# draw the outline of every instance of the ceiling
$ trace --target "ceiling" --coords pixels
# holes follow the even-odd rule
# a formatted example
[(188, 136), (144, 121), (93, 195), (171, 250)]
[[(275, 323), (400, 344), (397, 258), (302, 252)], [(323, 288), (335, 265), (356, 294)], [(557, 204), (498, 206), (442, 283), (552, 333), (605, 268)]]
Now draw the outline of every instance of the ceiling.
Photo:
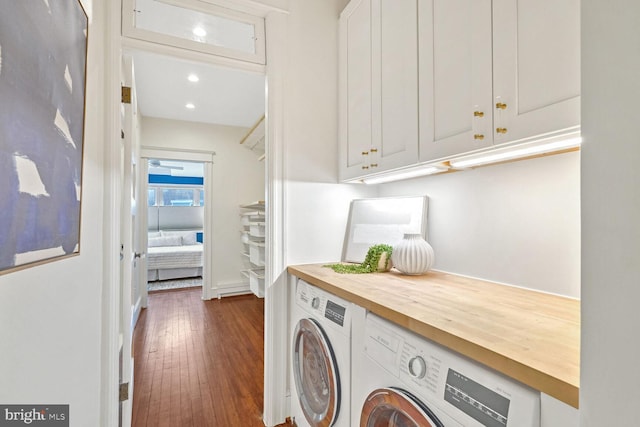
[[(210, 65), (144, 52), (132, 52), (133, 57), (136, 89), (139, 110), (144, 117), (150, 117), (251, 128), (265, 113), (265, 75)], [(187, 80), (190, 74), (198, 75), (199, 81), (194, 83)], [(190, 102), (195, 107), (191, 109), (184, 107)]]
[[(263, 74), (228, 68), (147, 52), (132, 52), (138, 108), (142, 116), (251, 128), (265, 114), (265, 78)], [(145, 36), (152, 42), (163, 44), (170, 40), (186, 40), (199, 46), (216, 46), (240, 52), (252, 52), (255, 48), (256, 35), (254, 25), (239, 18), (231, 18), (228, 10), (209, 6), (192, 7), (193, 3), (164, 0), (135, 0), (132, 14), (135, 30), (146, 31)], [(190, 74), (198, 77), (198, 82), (188, 81)]]

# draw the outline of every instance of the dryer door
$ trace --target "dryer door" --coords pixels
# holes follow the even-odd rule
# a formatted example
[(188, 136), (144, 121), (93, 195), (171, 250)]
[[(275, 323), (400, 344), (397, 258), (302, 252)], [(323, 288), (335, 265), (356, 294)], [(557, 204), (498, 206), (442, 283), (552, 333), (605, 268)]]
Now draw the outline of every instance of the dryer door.
[(408, 392), (395, 388), (379, 388), (370, 393), (364, 403), (360, 420), (360, 427), (445, 427), (428, 407)]
[(325, 333), (320, 325), (314, 319), (301, 319), (296, 326), (293, 339), (293, 373), (299, 401), (306, 418), (312, 427), (330, 427), (338, 416), (340, 397), (340, 389), (338, 369), (332, 348)]

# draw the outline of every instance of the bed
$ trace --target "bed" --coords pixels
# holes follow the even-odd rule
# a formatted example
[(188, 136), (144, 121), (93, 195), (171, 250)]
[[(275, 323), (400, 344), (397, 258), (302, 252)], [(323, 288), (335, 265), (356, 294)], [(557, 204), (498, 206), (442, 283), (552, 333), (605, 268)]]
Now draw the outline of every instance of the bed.
[(202, 243), (198, 242), (196, 236), (197, 231), (162, 231), (149, 233), (147, 256), (147, 281), (165, 280), (183, 278), (202, 276), (203, 254), (203, 247)]

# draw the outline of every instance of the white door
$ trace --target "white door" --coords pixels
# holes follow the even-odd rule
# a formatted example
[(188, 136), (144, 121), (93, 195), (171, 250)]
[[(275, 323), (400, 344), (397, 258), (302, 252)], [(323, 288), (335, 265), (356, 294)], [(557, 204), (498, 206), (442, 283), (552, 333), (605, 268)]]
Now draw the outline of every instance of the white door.
[(140, 250), (136, 200), (139, 194), (139, 146), (136, 127), (136, 104), (133, 71), (133, 65), (130, 57), (123, 56), (121, 80), (123, 87), (130, 88), (130, 99), (122, 101), (121, 108), (122, 144), (121, 151), (121, 167), (122, 197), (121, 220), (121, 240), (122, 256), (120, 280), (121, 287), (120, 298), (120, 369), (119, 376), (121, 386), (124, 390), (125, 398), (121, 391), (121, 401), (119, 410), (120, 426), (131, 426), (133, 381), (133, 362), (132, 339), (135, 315), (135, 307), (140, 295), (140, 275), (139, 262), (143, 254)]
[(374, 173), (414, 164), (418, 159), (418, 69), (417, 0), (372, 0), (372, 49), (373, 103), (372, 120), (373, 126), (371, 146), (369, 150), (369, 172)]
[(340, 180), (347, 180), (413, 164), (418, 160), (418, 111), (417, 0), (362, 0), (348, 4), (340, 18), (340, 110), (339, 115), (340, 155)]
[(420, 161), (434, 160), (491, 146), (492, 140), (492, 53), (491, 0), (426, 0), (418, 5), (420, 92)]
[(339, 104), (340, 180), (350, 179), (367, 174), (369, 166), (369, 150), (372, 140), (372, 94), (371, 41), (371, 0), (351, 1), (341, 15), (339, 23), (339, 64), (340, 68), (339, 83), (339, 91), (340, 97)]
[[(580, 122), (580, 0), (493, 0), (494, 107), (494, 145), (578, 126)], [(497, 104), (503, 108), (495, 108)]]

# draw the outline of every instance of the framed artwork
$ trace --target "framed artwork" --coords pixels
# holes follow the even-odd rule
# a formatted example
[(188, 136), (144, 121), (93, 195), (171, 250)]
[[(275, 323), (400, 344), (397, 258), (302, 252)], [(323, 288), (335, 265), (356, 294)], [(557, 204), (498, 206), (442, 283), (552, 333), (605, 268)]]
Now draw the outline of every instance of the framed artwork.
[(387, 244), (392, 246), (401, 241), (405, 233), (421, 234), (426, 240), (427, 236), (427, 226), (428, 196), (408, 196), (406, 197), (389, 197), (365, 199), (357, 199), (351, 201), (343, 248), (342, 261), (347, 262), (359, 263), (363, 262), (370, 247), (377, 244)]
[(88, 18), (79, 0), (55, 0), (33, 1), (0, 0), (0, 274), (78, 254), (80, 250), (80, 222), (81, 204)]

